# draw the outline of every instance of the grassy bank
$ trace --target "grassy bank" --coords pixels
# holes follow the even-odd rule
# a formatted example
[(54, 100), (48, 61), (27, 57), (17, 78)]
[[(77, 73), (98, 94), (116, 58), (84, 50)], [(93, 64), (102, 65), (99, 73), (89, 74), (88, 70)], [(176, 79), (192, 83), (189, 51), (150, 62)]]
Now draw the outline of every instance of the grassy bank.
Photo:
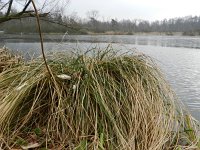
[(158, 68), (150, 58), (142, 54), (133, 53), (128, 55), (124, 54), (119, 56), (112, 52), (108, 49), (105, 51), (92, 52), (88, 55), (55, 55), (53, 59), (49, 58), (48, 63), (54, 76), (50, 76), (41, 60), (37, 60), (30, 62), (13, 65), (5, 69), (0, 74), (0, 139), (1, 147), (6, 149), (30, 147), (52, 149), (121, 149), (149, 150), (174, 149), (197, 149), (199, 141), (198, 132), (198, 125), (187, 112), (183, 110), (183, 106), (178, 100), (168, 84), (163, 77)]

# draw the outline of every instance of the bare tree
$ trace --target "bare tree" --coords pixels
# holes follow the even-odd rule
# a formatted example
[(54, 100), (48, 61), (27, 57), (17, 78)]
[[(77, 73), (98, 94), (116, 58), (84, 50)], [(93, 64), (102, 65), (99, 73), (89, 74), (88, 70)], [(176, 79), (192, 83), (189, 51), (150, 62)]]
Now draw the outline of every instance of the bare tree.
[(97, 20), (99, 16), (99, 11), (95, 10), (90, 10), (92, 11), (88, 11), (86, 14), (89, 19), (93, 19)]
[(86, 14), (89, 19), (89, 25), (90, 25), (92, 30), (96, 32), (98, 32), (99, 21), (97, 20), (99, 16), (99, 12), (96, 10), (90, 10), (92, 11), (88, 11)]

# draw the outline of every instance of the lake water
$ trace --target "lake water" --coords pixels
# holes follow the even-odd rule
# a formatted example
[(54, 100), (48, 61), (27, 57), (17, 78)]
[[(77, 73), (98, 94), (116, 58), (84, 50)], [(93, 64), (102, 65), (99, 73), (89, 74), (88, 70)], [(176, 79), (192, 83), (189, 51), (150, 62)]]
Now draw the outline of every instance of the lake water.
[[(91, 48), (96, 46), (101, 47), (106, 47), (108, 43), (112, 43), (112, 45), (115, 49), (119, 49), (123, 50), (132, 49), (142, 52), (154, 58), (166, 76), (167, 79), (178, 96), (188, 108), (196, 119), (200, 120), (200, 59), (200, 37), (167, 36), (163, 36), (123, 35), (97, 35), (93, 36), (89, 35), (75, 35), (71, 36), (67, 35), (45, 35), (45, 48), (46, 52), (61, 51), (72, 51), (77, 48), (81, 50), (91, 49)], [(27, 57), (38, 56), (40, 53), (40, 43), (36, 41), (35, 43), (29, 36), (25, 38), (6, 38), (0, 37), (0, 46), (4, 45), (9, 48), (15, 51), (18, 50), (22, 52)], [(37, 38), (36, 34), (34, 38)]]

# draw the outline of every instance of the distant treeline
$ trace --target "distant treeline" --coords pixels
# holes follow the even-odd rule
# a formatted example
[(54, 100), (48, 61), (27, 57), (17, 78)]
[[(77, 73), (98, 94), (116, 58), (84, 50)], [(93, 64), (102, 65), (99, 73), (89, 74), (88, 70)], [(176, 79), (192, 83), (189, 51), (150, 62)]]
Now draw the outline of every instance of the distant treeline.
[[(181, 32), (185, 35), (200, 35), (200, 16), (189, 16), (180, 18), (166, 19), (159, 21), (155, 21), (151, 22), (149, 21), (136, 19), (134, 20), (122, 20), (118, 21), (117, 19), (113, 19), (106, 21), (102, 21), (98, 19), (99, 18), (94, 16), (96, 15), (90, 16), (86, 19), (83, 19), (79, 17), (71, 15), (69, 16), (65, 16), (58, 13), (52, 14), (45, 18), (42, 19), (46, 21), (41, 21), (42, 31), (46, 33), (63, 33), (67, 32), (70, 34), (78, 34), (99, 33), (132, 34), (139, 32), (163, 32), (170, 35), (176, 32)], [(36, 23), (35, 18), (25, 18), (20, 20), (12, 20), (2, 24), (0, 24), (0, 30), (2, 30), (6, 33), (33, 33), (37, 32)], [(3, 15), (1, 12), (0, 16)]]

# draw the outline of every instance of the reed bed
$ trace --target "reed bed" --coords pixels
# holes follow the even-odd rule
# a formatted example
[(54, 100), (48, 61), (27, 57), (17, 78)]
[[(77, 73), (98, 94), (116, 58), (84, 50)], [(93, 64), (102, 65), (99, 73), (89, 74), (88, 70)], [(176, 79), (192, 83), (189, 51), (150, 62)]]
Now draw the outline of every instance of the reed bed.
[(35, 145), (35, 148), (58, 149), (72, 149), (83, 150), (87, 149), (126, 150), (162, 150), (198, 149), (199, 140), (198, 133), (198, 123), (183, 109), (183, 105), (178, 100), (156, 65), (150, 58), (142, 54), (135, 53), (131, 55), (124, 54), (119, 56), (114, 56), (112, 52), (102, 51), (93, 56), (89, 55), (78, 55), (72, 57), (60, 56), (53, 60), (49, 60), (48, 63), (54, 76), (49, 75), (42, 61), (37, 61), (24, 64), (6, 70), (0, 73), (0, 139), (1, 147), (6, 149), (19, 148), (30, 144)]

